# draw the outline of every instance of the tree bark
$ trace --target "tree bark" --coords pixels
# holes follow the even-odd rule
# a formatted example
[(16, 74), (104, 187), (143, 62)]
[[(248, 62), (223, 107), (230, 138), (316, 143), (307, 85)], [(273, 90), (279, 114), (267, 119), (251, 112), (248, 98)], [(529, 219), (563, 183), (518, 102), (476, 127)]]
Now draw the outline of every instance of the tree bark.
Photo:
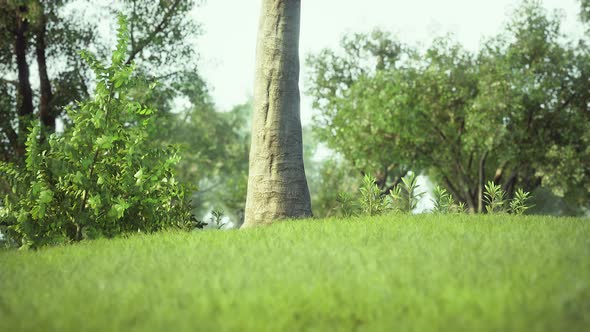
[(28, 10), (26, 5), (17, 6), (16, 13), (16, 24), (15, 51), (18, 74), (17, 99), (17, 110), (19, 118), (18, 143), (15, 153), (18, 159), (24, 157), (26, 136), (27, 136), (29, 123), (27, 118), (33, 114), (33, 100), (32, 91), (29, 79), (29, 66), (26, 59), (27, 47), (27, 32), (29, 28), (28, 20), (24, 16)]
[(46, 45), (45, 41), (46, 29), (46, 18), (44, 14), (40, 14), (40, 20), (36, 38), (36, 53), (39, 73), (40, 85), (40, 96), (39, 113), (41, 124), (43, 125), (45, 133), (51, 133), (55, 131), (56, 122), (55, 115), (52, 109), (52, 101), (53, 97), (51, 85), (47, 71), (46, 56)]
[(256, 72), (251, 146), (249, 158), (249, 172), (244, 227), (267, 224), (279, 219), (308, 217), (312, 216), (309, 192), (304, 170), (302, 136), (300, 117), (299, 70), (299, 54), (300, 0), (263, 0), (258, 34), (256, 62)]

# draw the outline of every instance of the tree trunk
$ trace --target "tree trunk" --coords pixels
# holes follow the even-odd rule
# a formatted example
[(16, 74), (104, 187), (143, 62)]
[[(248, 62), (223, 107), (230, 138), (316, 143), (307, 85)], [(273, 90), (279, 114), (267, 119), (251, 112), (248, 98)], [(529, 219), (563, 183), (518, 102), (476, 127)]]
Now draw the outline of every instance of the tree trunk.
[(279, 219), (308, 217), (312, 215), (309, 192), (304, 170), (303, 157), (302, 132), (300, 118), (300, 98), (298, 85), (299, 75), (299, 52), (300, 0), (263, 0), (258, 34), (256, 64), (256, 73), (251, 147), (249, 158), (249, 173), (244, 227), (266, 224)]
[(39, 114), (41, 123), (43, 126), (43, 133), (51, 133), (55, 131), (56, 122), (55, 115), (52, 109), (51, 104), (53, 97), (51, 87), (51, 85), (47, 71), (46, 56), (46, 45), (45, 41), (46, 27), (46, 18), (44, 14), (41, 14), (36, 39), (36, 53), (39, 72), (40, 88), (41, 96), (40, 94)]
[(27, 33), (29, 26), (28, 20), (24, 17), (28, 9), (25, 5), (17, 6), (16, 13), (16, 27), (15, 50), (16, 60), (18, 72), (17, 103), (17, 107), (19, 119), (18, 142), (17, 148), (15, 152), (18, 160), (24, 157), (26, 136), (28, 135), (28, 130), (30, 117), (33, 113), (33, 100), (32, 91), (29, 79), (29, 68), (26, 57), (27, 49)]

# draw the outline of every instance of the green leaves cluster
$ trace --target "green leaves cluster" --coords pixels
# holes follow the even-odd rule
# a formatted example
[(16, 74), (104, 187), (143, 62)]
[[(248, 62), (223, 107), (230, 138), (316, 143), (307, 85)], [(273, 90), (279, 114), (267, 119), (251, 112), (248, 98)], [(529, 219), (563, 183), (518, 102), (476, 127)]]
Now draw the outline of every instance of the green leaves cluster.
[(124, 63), (127, 50), (128, 34), (125, 18), (120, 16), (117, 46), (111, 57), (111, 64), (107, 67), (88, 52), (83, 52), (82, 56), (96, 75), (97, 82), (94, 98), (66, 109), (72, 124), (63, 134), (54, 134), (43, 144), (39, 143), (40, 126), (34, 126), (27, 140), (26, 162), (23, 168), (13, 164), (0, 164), (0, 173), (8, 178), (12, 192), (5, 197), (0, 219), (8, 236), (18, 240), (25, 248), (103, 236), (110, 237), (129, 232), (152, 232), (167, 227), (189, 228), (201, 225), (192, 217), (190, 204), (184, 188), (175, 178), (174, 167), (180, 160), (177, 149), (171, 146), (163, 148), (156, 145), (148, 134), (153, 126), (152, 116), (153, 110), (130, 96), (129, 91), (145, 83), (133, 76), (133, 66)]
[(363, 183), (360, 189), (360, 194), (359, 201), (361, 208), (362, 213), (366, 215), (372, 216), (379, 215), (385, 212), (388, 208), (388, 204), (377, 185), (375, 183), (375, 179), (371, 174), (366, 174), (363, 179)]
[(507, 198), (506, 192), (500, 187), (502, 186), (496, 184), (492, 181), (487, 181), (489, 182), (485, 185), (484, 200), (486, 203), (486, 209), (487, 213), (502, 213), (509, 212), (518, 215), (522, 215), (524, 212), (532, 207), (528, 202), (531, 198), (529, 192), (525, 192), (521, 187), (517, 189), (514, 196), (511, 200)]
[(376, 183), (376, 178), (369, 174), (365, 175), (359, 191), (358, 204), (355, 203), (352, 195), (346, 192), (342, 192), (338, 195), (337, 202), (342, 215), (347, 217), (357, 214), (357, 205), (360, 214), (364, 215), (373, 216), (380, 215), (389, 212), (394, 212), (411, 213), (417, 206), (418, 201), (426, 193), (422, 192), (418, 192), (419, 185), (417, 183), (417, 176), (413, 173), (402, 178), (401, 183), (393, 186), (389, 193), (385, 193), (381, 191)]
[(449, 213), (464, 212), (465, 208), (462, 202), (457, 203), (454, 199), (452, 194), (442, 187), (438, 185), (433, 189), (433, 196), (432, 200), (433, 206), (433, 212), (438, 213)]

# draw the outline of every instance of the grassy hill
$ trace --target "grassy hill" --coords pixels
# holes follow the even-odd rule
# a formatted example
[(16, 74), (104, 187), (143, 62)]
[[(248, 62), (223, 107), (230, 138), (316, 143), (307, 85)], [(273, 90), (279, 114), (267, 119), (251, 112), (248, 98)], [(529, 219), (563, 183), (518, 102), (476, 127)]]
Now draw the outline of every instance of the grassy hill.
[(384, 330), (573, 331), (582, 331), (590, 327), (590, 220), (569, 218), (456, 215), (418, 215), (338, 220), (334, 219), (285, 222), (257, 229), (140, 235), (124, 239), (90, 241), (76, 245), (25, 252), (0, 251), (0, 331), (205, 331), (352, 330)]

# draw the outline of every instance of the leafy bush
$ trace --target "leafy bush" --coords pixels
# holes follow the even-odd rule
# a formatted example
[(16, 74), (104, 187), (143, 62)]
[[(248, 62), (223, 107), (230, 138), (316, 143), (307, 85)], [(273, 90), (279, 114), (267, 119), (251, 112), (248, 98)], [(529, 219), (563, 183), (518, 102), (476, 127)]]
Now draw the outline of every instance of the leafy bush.
[(395, 212), (402, 212), (405, 205), (403, 201), (402, 190), (401, 186), (397, 185), (396, 185), (390, 190), (389, 194), (390, 204), (390, 209)]
[(533, 206), (526, 205), (530, 198), (530, 193), (523, 190), (519, 188), (520, 189), (517, 189), (515, 193), (515, 197), (510, 202), (510, 211), (515, 214), (520, 215), (521, 215), (527, 210)]
[(514, 198), (511, 200), (506, 199), (506, 192), (502, 189), (500, 185), (496, 185), (491, 181), (489, 181), (485, 186), (484, 198), (486, 205), (486, 211), (489, 213), (504, 213), (509, 212), (514, 214), (521, 215), (532, 206), (528, 205), (527, 203), (530, 199), (530, 193), (525, 191), (520, 188), (516, 190)]
[(357, 209), (355, 205), (354, 196), (347, 192), (340, 192), (336, 200), (338, 204), (338, 207), (343, 217), (350, 217), (356, 214)]
[(111, 66), (105, 66), (88, 52), (82, 52), (82, 56), (95, 73), (97, 80), (95, 98), (80, 103), (66, 110), (72, 125), (64, 134), (52, 134), (46, 143), (39, 143), (40, 130), (38, 126), (33, 127), (26, 143), (26, 161), (24, 166), (4, 163), (0, 165), (0, 174), (8, 180), (12, 192), (4, 198), (4, 207), (0, 211), (0, 221), (7, 236), (18, 241), (23, 247), (34, 247), (55, 243), (60, 243), (104, 236), (110, 237), (129, 232), (152, 232), (168, 227), (192, 228), (203, 226), (191, 215), (191, 208), (184, 187), (177, 182), (174, 175), (174, 167), (180, 159), (175, 148), (171, 146), (164, 148), (156, 147), (147, 132), (155, 125), (152, 117), (154, 110), (132, 99), (129, 93), (132, 88), (140, 86), (144, 83), (132, 75), (134, 67), (124, 63), (127, 48), (128, 34), (124, 17), (120, 17), (117, 46), (111, 57)]
[[(382, 194), (375, 182), (376, 179), (370, 175), (365, 175), (360, 191), (359, 205), (363, 214), (372, 216), (382, 214), (388, 211), (410, 213), (415, 209), (419, 200), (424, 194), (424, 192), (416, 192), (419, 187), (415, 173), (403, 178), (401, 184), (396, 185), (390, 190), (389, 195)], [(339, 200), (341, 210), (343, 215), (353, 215), (353, 209), (350, 203), (350, 196), (341, 193)]]
[(455, 204), (453, 196), (449, 193), (443, 188), (437, 185), (433, 191), (433, 197), (432, 201), (434, 206), (433, 207), (433, 212), (440, 213), (448, 213), (452, 211)]
[(372, 175), (366, 174), (363, 179), (363, 182), (360, 191), (361, 196), (360, 197), (359, 204), (363, 213), (370, 216), (379, 215), (386, 211), (388, 204), (375, 182), (377, 180)]
[[(361, 195), (358, 201), (362, 213), (370, 216), (383, 214), (387, 211), (410, 213), (415, 209), (420, 199), (425, 193), (417, 191), (418, 187), (416, 174), (411, 174), (401, 179), (401, 184), (394, 185), (387, 196), (381, 193), (375, 182), (375, 178), (370, 175), (366, 175), (363, 180), (363, 184), (360, 190)], [(484, 198), (486, 213), (510, 213), (521, 215), (532, 206), (528, 205), (530, 194), (518, 188), (515, 193), (515, 197), (511, 200), (506, 199), (506, 192), (491, 180), (485, 185)], [(457, 202), (447, 190), (437, 185), (434, 189), (432, 201), (434, 206), (432, 211), (436, 213), (466, 213), (466, 208), (464, 202)], [(342, 216), (350, 216), (355, 214), (352, 195), (341, 192), (337, 200)]]
[(409, 175), (402, 178), (402, 188), (401, 192), (403, 211), (407, 213), (411, 213), (417, 206), (420, 199), (425, 193), (423, 192), (417, 192), (417, 189), (420, 187), (417, 183), (417, 176), (413, 173)]
[(506, 206), (505, 192), (502, 190), (500, 185), (496, 185), (493, 181), (488, 181), (486, 185), (485, 184), (484, 200), (486, 204), (486, 212), (491, 213), (506, 212), (505, 204)]

